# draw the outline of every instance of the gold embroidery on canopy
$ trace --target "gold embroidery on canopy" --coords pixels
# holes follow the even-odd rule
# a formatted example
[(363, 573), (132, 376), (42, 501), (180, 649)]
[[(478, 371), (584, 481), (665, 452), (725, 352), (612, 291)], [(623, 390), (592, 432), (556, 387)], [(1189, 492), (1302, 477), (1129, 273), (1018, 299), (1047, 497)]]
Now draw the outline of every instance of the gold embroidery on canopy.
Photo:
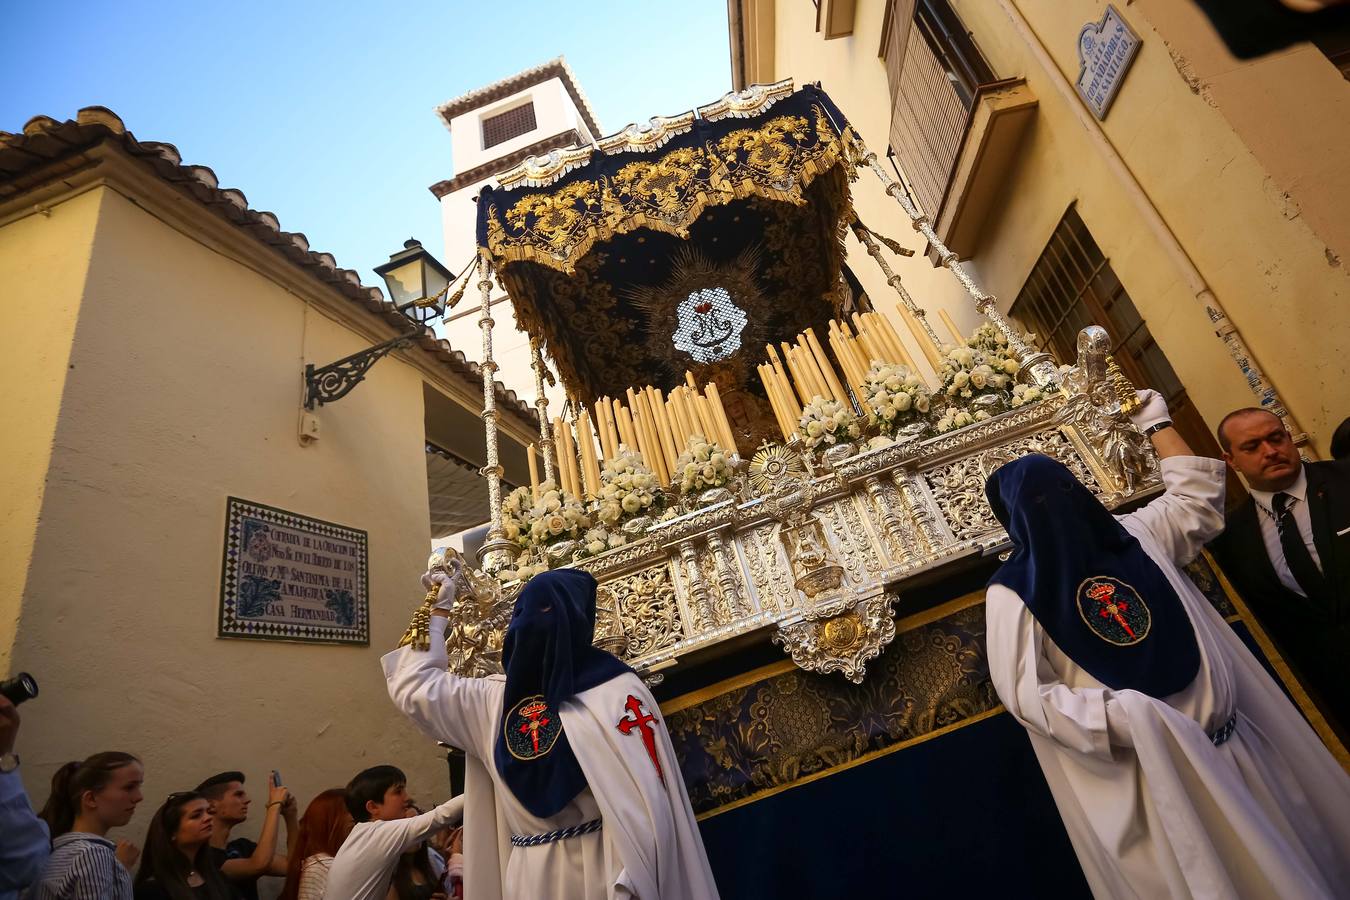
[(755, 128), (740, 129), (702, 146), (676, 149), (655, 160), (630, 163), (613, 176), (573, 182), (551, 193), (532, 193), (514, 202), (503, 216), (495, 204), (487, 212), (487, 247), (499, 267), (514, 261), (530, 260), (569, 274), (596, 243), (644, 226), (687, 238), (687, 229), (706, 209), (753, 196), (803, 205), (805, 189), (820, 175), (839, 164), (851, 181), (855, 174), (855, 163), (845, 150), (852, 139), (850, 128), (836, 134), (823, 108), (817, 105), (810, 120), (803, 116), (778, 116)]

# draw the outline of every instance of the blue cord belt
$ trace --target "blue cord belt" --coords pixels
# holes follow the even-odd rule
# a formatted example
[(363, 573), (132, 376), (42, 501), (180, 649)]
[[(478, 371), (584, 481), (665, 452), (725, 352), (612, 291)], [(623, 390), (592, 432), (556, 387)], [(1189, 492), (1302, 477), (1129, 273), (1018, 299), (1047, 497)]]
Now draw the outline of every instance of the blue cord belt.
[(602, 826), (602, 819), (595, 819), (584, 823), (566, 828), (538, 835), (526, 835), (512, 834), (510, 839), (513, 846), (518, 847), (528, 847), (546, 844), (585, 834), (589, 834), (599, 831)]
[(1228, 741), (1236, 729), (1236, 713), (1234, 713), (1227, 722), (1216, 731), (1211, 737), (1212, 742), (1216, 747), (1221, 745)]

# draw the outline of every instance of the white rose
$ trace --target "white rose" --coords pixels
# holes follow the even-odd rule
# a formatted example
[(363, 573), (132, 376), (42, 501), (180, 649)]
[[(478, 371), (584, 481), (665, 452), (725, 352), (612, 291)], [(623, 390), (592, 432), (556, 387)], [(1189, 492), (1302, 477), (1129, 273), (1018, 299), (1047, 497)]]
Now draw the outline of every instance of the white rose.
[(606, 548), (606, 543), (600, 540), (596, 540), (588, 543), (586, 547), (587, 551), (593, 554), (601, 554)]
[(958, 389), (963, 388), (970, 382), (970, 376), (965, 372), (959, 372), (954, 376), (953, 383)]
[(835, 418), (831, 418), (824, 421), (823, 426), (826, 431), (832, 434), (837, 431), (839, 424), (838, 420)]
[(1014, 375), (1019, 371), (1020, 365), (1016, 359), (1011, 359), (1011, 358), (1004, 361), (1002, 365), (1002, 370), (1009, 375)]
[(545, 526), (550, 534), (555, 535), (560, 534), (567, 529), (567, 522), (563, 515), (553, 514), (545, 521)]
[(618, 502), (612, 501), (606, 501), (601, 507), (598, 514), (601, 521), (607, 524), (612, 524), (620, 518), (622, 514), (622, 507)]
[(977, 370), (970, 375), (970, 384), (976, 389), (983, 389), (986, 385), (986, 377), (984, 373)]
[(909, 393), (901, 392), (894, 397), (893, 404), (895, 409), (900, 412), (905, 412), (909, 410), (913, 403), (913, 399)]
[(622, 509), (629, 514), (637, 512), (641, 507), (641, 502), (637, 495), (630, 493), (624, 497), (621, 503)]
[(811, 421), (807, 423), (806, 430), (808, 436), (813, 437), (819, 437), (824, 429), (820, 421)]

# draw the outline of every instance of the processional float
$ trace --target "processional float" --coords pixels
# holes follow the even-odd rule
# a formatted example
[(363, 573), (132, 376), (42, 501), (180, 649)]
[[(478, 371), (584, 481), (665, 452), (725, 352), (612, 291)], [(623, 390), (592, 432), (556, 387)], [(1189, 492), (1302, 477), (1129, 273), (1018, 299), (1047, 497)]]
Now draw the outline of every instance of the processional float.
[[(480, 294), (490, 528), (479, 561), (451, 618), (447, 641), (451, 668), (466, 676), (499, 672), (501, 638), (522, 581), (545, 568), (575, 565), (600, 582), (597, 640), (654, 682), (683, 659), (706, 656), (753, 632), (766, 632), (804, 669), (863, 681), (866, 666), (892, 639), (908, 581), (1004, 548), (1007, 539), (984, 498), (984, 482), (994, 468), (1025, 453), (1045, 453), (1061, 461), (1110, 507), (1158, 489), (1157, 461), (1126, 413), (1135, 396), (1107, 355), (1110, 339), (1095, 325), (1080, 334), (1076, 365), (1061, 370), (1003, 315), (820, 88), (783, 82), (752, 87), (680, 116), (654, 119), (589, 145), (529, 159), (479, 196), (477, 282)], [(875, 176), (973, 300), (986, 323), (965, 342), (944, 345), (881, 251), (909, 254), (857, 218), (849, 187), (865, 170)], [(539, 443), (529, 451), (532, 484), (503, 497), (497, 444), (491, 303), (494, 279), (510, 296), (518, 324), (530, 337), (538, 393)], [(941, 383), (924, 381), (890, 323), (858, 288), (844, 265), (845, 234), (851, 231), (882, 271), (900, 315)], [(560, 376), (569, 400), (553, 419), (545, 396), (546, 356)]]

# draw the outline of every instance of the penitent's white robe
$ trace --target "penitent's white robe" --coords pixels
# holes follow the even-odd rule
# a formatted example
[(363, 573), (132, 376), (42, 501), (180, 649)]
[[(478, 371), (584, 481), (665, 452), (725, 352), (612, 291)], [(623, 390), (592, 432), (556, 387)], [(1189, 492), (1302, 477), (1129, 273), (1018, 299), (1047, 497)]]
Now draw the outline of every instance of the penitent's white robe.
[[(992, 680), (1006, 707), (1026, 728), (1093, 893), (1097, 898), (1326, 898), (1350, 896), (1350, 780), (1278, 687), (1181, 569), (1223, 526), (1224, 466), (1212, 458), (1174, 457), (1161, 461), (1166, 493), (1138, 511), (1117, 518), (1169, 578), (1195, 629), (1201, 660), (1197, 678), (1184, 690), (1160, 701), (1132, 690), (1111, 691), (1075, 664), (1048, 637), (1014, 590), (992, 584), (987, 592), (988, 654)], [(1209, 738), (1237, 711), (1234, 735), (1217, 748)]]
[[(405, 648), (387, 654), (382, 661), (391, 698), (427, 735), (466, 751), (465, 848), (464, 879), (466, 900), (717, 900), (717, 892), (673, 749), (653, 698), (638, 677), (621, 675), (564, 702), (559, 710), (564, 731), (590, 786), (557, 815), (543, 820), (528, 812), (500, 780), (492, 756), (503, 705), (505, 678), (466, 679), (447, 673), (444, 646), (445, 618), (433, 617), (430, 652)], [(617, 726), (631, 693), (656, 720), (652, 724), (663, 783), (637, 729), (625, 734)], [(602, 817), (602, 830), (538, 846), (517, 848), (508, 843), (510, 834), (539, 835), (579, 824)]]

